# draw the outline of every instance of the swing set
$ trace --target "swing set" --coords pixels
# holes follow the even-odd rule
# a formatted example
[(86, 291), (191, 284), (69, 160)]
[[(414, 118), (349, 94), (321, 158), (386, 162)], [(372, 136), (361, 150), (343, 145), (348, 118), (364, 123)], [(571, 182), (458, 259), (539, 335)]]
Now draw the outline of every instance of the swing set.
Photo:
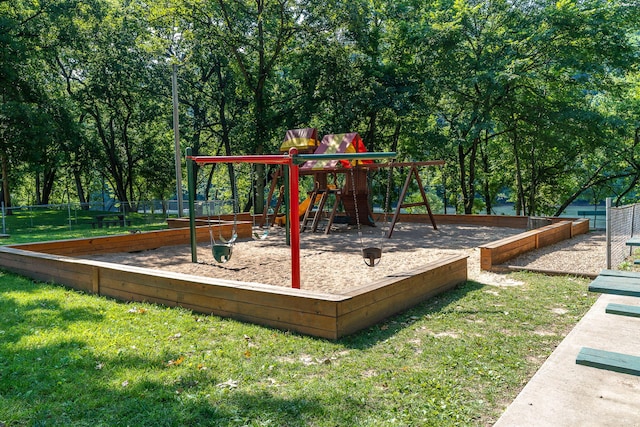
[[(195, 222), (195, 201), (196, 187), (193, 172), (194, 165), (200, 166), (219, 163), (245, 163), (283, 166), (285, 170), (284, 174), (286, 183), (285, 187), (288, 191), (288, 196), (285, 200), (288, 223), (287, 235), (291, 250), (292, 288), (300, 289), (300, 235), (299, 188), (300, 166), (308, 161), (333, 160), (342, 160), (360, 162), (396, 158), (396, 152), (379, 152), (319, 154), (299, 154), (297, 149), (293, 147), (286, 154), (278, 155), (213, 156), (193, 156), (190, 147), (186, 152), (186, 158), (189, 194), (189, 215), (192, 262), (197, 263), (197, 240)], [(366, 263), (371, 266), (375, 265), (375, 260), (380, 258), (381, 248), (363, 248), (363, 257)], [(228, 261), (232, 252), (232, 244), (223, 243), (218, 247), (213, 247), (214, 256), (217, 249), (220, 254), (221, 263)], [(237, 210), (234, 206), (234, 216)]]

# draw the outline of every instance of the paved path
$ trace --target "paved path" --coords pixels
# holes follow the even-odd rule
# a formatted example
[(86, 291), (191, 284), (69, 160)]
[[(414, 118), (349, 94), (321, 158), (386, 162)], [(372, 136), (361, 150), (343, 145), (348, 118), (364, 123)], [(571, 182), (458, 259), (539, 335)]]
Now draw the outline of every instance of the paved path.
[(547, 360), (497, 422), (494, 427), (534, 426), (538, 427), (587, 426), (640, 426), (640, 377), (575, 364), (576, 358), (582, 347), (586, 347), (636, 356), (640, 356), (640, 318), (629, 317), (606, 313), (605, 308), (610, 303), (640, 306), (639, 298), (603, 294)]

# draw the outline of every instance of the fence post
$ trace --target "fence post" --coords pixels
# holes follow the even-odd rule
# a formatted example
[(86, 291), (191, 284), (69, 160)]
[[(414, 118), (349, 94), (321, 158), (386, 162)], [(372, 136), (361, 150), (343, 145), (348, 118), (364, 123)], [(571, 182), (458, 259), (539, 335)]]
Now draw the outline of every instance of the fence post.
[(605, 217), (606, 239), (606, 263), (607, 269), (611, 269), (611, 249), (612, 251), (611, 244), (611, 199), (609, 196), (606, 200), (606, 213)]
[(2, 234), (6, 234), (6, 230), (5, 211), (5, 205), (4, 201), (1, 202), (2, 214)]
[(71, 209), (71, 204), (69, 200), (67, 204), (68, 216), (69, 230), (73, 229), (72, 228), (72, 224)]

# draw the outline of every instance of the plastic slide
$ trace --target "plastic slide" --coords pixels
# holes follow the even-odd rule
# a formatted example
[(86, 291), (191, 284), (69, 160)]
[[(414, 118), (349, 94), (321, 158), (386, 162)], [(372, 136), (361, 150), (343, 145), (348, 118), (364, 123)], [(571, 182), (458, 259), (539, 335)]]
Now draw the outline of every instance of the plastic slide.
[(301, 220), (304, 216), (311, 202), (311, 197), (308, 197), (302, 201), (299, 206), (299, 217)]
[[(299, 219), (302, 220), (308, 208), (311, 201), (311, 197), (308, 197), (302, 201), (299, 206)], [(281, 216), (276, 217), (275, 222), (279, 225), (284, 226), (286, 220), (284, 214), (279, 215)], [(320, 196), (316, 196), (316, 198), (318, 201)]]

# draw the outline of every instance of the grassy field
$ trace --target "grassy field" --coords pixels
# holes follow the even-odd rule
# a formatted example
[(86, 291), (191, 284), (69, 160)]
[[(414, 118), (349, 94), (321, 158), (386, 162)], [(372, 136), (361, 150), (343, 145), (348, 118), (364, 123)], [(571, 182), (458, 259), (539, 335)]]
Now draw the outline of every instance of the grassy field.
[(13, 215), (6, 216), (4, 226), (7, 236), (0, 243), (5, 244), (15, 244), (40, 241), (98, 236), (113, 234), (119, 234), (133, 230), (149, 230), (166, 228), (166, 217), (161, 214), (152, 214), (130, 213), (125, 216), (129, 225), (125, 227), (114, 226), (102, 228), (96, 228), (96, 215), (113, 215), (118, 213), (111, 212), (80, 210), (71, 211), (47, 209), (35, 210), (25, 209), (15, 211)]
[(470, 282), (369, 329), (335, 342), (304, 336), (174, 308), (119, 302), (74, 291), (52, 284), (38, 283), (7, 273), (0, 273), (0, 426), (277, 426), (491, 426), (548, 356), (597, 298), (587, 293), (587, 280), (513, 272), (509, 277), (523, 282), (521, 286), (498, 287)]

